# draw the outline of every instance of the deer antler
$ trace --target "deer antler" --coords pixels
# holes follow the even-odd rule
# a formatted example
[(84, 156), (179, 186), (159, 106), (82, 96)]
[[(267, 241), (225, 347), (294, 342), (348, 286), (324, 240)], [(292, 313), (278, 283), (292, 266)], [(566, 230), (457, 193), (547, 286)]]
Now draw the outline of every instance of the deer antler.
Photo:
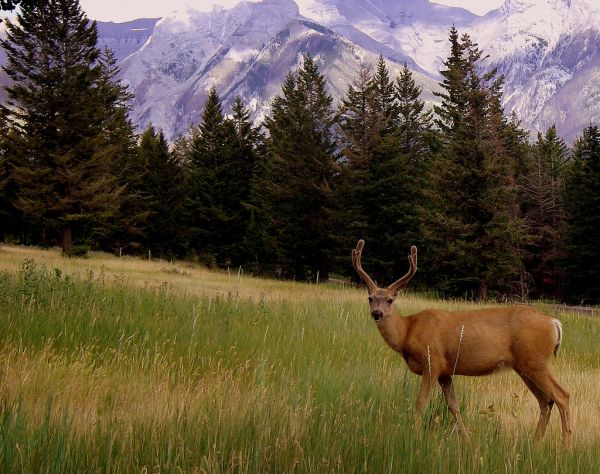
[(356, 271), (366, 285), (370, 294), (378, 287), (369, 276), (363, 269), (361, 263), (361, 256), (362, 252), (365, 242), (363, 239), (359, 239), (356, 249), (353, 249), (352, 254), (352, 260), (353, 266)]
[(410, 268), (406, 275), (405, 275), (389, 286), (388, 289), (393, 290), (391, 291), (396, 292), (401, 288), (407, 284), (412, 277), (417, 271), (417, 247), (413, 245), (411, 248), (411, 253), (408, 257)]

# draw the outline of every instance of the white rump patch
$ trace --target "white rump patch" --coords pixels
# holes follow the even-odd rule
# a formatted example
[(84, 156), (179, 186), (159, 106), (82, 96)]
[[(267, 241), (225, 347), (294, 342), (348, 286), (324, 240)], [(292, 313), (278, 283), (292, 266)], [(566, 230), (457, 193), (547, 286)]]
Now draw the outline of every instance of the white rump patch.
[(555, 355), (557, 354), (562, 341), (563, 333), (563, 329), (562, 324), (559, 320), (555, 319), (552, 320), (556, 328), (557, 332), (557, 338), (554, 351)]

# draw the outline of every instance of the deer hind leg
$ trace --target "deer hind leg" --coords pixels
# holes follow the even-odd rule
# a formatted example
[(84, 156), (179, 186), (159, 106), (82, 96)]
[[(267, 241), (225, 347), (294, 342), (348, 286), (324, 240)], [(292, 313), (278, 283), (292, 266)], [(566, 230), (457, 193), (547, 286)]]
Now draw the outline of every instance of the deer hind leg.
[(468, 431), (464, 425), (460, 414), (459, 407), (454, 388), (452, 378), (451, 376), (440, 376), (438, 380), (445, 398), (447, 404), (451, 412), (454, 417), (458, 427), (461, 434), (464, 438), (468, 438)]
[(569, 401), (569, 394), (554, 378), (547, 368), (542, 369), (544, 370), (526, 372), (526, 377), (530, 379), (533, 384), (557, 405), (560, 413), (562, 426), (562, 436), (565, 443), (569, 440), (572, 432), (571, 427)]
[(528, 388), (534, 395), (538, 402), (540, 410), (540, 416), (535, 435), (535, 440), (537, 441), (541, 440), (544, 436), (554, 402), (549, 396), (541, 390), (527, 377), (523, 373), (517, 372)]

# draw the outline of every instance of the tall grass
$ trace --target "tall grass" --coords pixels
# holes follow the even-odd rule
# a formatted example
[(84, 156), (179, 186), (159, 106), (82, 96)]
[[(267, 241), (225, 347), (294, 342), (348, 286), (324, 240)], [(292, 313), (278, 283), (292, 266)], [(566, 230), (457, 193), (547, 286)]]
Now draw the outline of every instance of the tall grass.
[[(484, 378), (456, 378), (456, 384), (465, 422), (472, 434), (470, 442), (461, 441), (439, 395), (428, 408), (423, 432), (414, 429), (414, 405), (419, 378), (409, 373), (400, 357), (386, 347), (369, 319), (364, 293), (351, 288), (280, 283), (159, 263), (133, 264), (130, 278), (119, 260), (102, 257), (74, 264), (37, 254), (0, 274), (0, 472), (487, 472), (597, 472), (600, 467), (599, 397), (596, 386), (600, 370), (600, 319), (574, 315), (560, 315), (565, 327), (564, 345), (553, 369), (561, 383), (571, 391), (575, 436), (571, 450), (561, 447), (558, 414), (553, 413), (546, 439), (536, 446), (531, 440), (537, 419), (537, 402), (515, 375), (507, 372)], [(408, 313), (429, 306), (448, 307), (448, 303), (407, 295), (398, 305)], [(196, 276), (206, 283), (200, 288), (189, 280)], [(146, 274), (146, 283), (140, 283), (139, 274)]]

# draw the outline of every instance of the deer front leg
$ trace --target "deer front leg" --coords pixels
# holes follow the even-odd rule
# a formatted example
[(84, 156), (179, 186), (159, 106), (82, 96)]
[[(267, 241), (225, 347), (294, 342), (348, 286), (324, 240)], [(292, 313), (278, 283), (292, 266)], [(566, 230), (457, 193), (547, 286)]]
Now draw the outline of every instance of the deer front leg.
[(438, 380), (445, 398), (447, 404), (451, 412), (454, 417), (457, 424), (460, 432), (464, 439), (468, 439), (468, 431), (464, 425), (460, 414), (459, 407), (454, 388), (451, 376), (440, 376)]
[(417, 399), (416, 408), (416, 426), (420, 429), (422, 426), (422, 414), (424, 409), (429, 401), (433, 387), (434, 387), (436, 378), (433, 374), (425, 373), (422, 377), (421, 383)]

